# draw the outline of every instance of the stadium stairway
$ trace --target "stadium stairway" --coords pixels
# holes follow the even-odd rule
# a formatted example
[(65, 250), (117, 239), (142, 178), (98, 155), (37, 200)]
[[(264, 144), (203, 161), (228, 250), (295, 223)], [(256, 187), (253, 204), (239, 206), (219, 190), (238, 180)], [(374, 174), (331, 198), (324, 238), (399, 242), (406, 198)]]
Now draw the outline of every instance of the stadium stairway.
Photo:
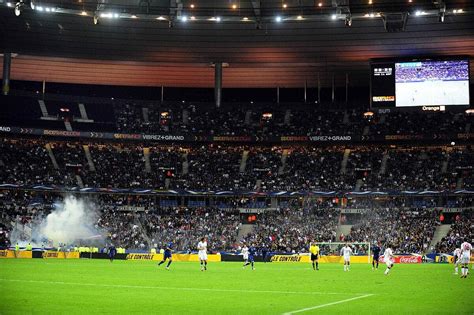
[[(444, 161), (443, 162), (441, 170), (441, 173), (445, 174), (447, 172), (448, 166), (448, 159), (447, 159)], [(448, 157), (449, 159), (449, 154)]]
[(89, 120), (86, 109), (83, 103), (79, 103), (78, 106), (80, 113), (82, 119), (85, 120)]
[(145, 171), (148, 173), (152, 172), (151, 171), (150, 154), (150, 148), (144, 146), (143, 151), (145, 166)]
[(189, 119), (190, 115), (188, 110), (184, 109), (182, 112), (182, 122), (184, 125), (188, 125), (189, 121)]
[(281, 158), (281, 165), (278, 170), (278, 175), (279, 175), (283, 174), (286, 163), (286, 162), (288, 155), (288, 149), (284, 149)]
[(369, 134), (370, 128), (369, 126), (365, 126), (363, 130), (363, 134), (364, 136)]
[(340, 235), (343, 234), (345, 236), (349, 235), (350, 231), (351, 231), (352, 225), (345, 225), (339, 224), (336, 231), (336, 239), (339, 240)]
[(251, 120), (252, 112), (253, 111), (249, 110), (246, 113), (244, 123), (245, 125), (249, 125), (251, 124)]
[(146, 232), (145, 228), (143, 227), (142, 223), (138, 217), (136, 216), (134, 216), (134, 223), (138, 228), (139, 230), (143, 240), (148, 244), (148, 248), (152, 246), (152, 240)]
[(145, 123), (149, 123), (149, 109), (146, 107), (142, 107), (142, 112), (143, 120)]
[(93, 160), (91, 155), (89, 146), (87, 145), (83, 145), (83, 149), (88, 163), (89, 169), (91, 171), (95, 172), (96, 170)]
[(237, 241), (239, 241), (239, 242), (247, 235), (253, 233), (254, 229), (254, 225), (248, 224), (242, 224), (239, 228), (237, 237)]
[(71, 123), (67, 120), (64, 121), (65, 129), (68, 131), (73, 131)]
[(48, 142), (45, 146), (46, 149), (50, 158), (54, 168), (56, 169), (60, 169), (59, 168), (58, 164), (56, 160), (50, 144)]
[(44, 101), (42, 100), (38, 100), (38, 101), (42, 115), (42, 117), (49, 117), (49, 113), (48, 113), (46, 105)]
[(378, 123), (380, 124), (384, 124), (386, 120), (386, 114), (382, 114), (381, 116), (380, 114), (380, 118)]
[(350, 124), (349, 115), (348, 111), (344, 111), (343, 122), (343, 124)]
[(383, 156), (382, 159), (381, 165), (379, 173), (380, 175), (385, 174), (387, 165), (387, 163), (389, 156), (387, 151), (385, 151)]
[(189, 170), (188, 153), (189, 152), (185, 152), (182, 157), (183, 157), (182, 168), (182, 174), (184, 175), (188, 174)]
[(439, 241), (441, 241), (441, 239), (447, 236), (451, 228), (451, 225), (447, 224), (442, 224), (437, 227), (434, 233), (433, 238), (431, 241), (429, 249), (434, 248)]
[(347, 165), (349, 156), (351, 151), (349, 150), (351, 149), (345, 149), (344, 152), (343, 159), (341, 163), (341, 169), (340, 173), (342, 174), (346, 174)]
[(80, 177), (81, 176), (76, 174), (75, 176), (77, 184), (80, 188), (84, 188), (84, 184), (82, 178)]
[(242, 154), (242, 157), (239, 169), (240, 174), (241, 173), (245, 172), (246, 164), (248, 158), (249, 152), (248, 150), (244, 150)]
[(284, 124), (286, 125), (290, 125), (291, 121), (291, 110), (287, 109), (289, 110), (286, 110), (284, 118)]

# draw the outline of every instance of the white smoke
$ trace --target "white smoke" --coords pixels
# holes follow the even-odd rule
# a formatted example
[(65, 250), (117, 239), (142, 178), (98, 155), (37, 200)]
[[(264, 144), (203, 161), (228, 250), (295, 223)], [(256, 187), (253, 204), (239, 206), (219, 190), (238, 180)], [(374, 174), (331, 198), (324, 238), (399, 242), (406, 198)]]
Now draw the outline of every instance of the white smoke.
[(45, 217), (35, 218), (26, 225), (22, 225), (16, 224), (11, 234), (11, 244), (17, 244), (24, 245), (30, 242), (34, 246), (58, 246), (59, 244), (76, 245), (80, 244), (85, 245), (102, 244), (104, 240), (103, 233), (97, 226), (97, 221), (99, 214), (94, 204), (85, 200), (79, 199), (73, 196), (66, 196), (62, 202), (58, 202), (54, 204), (53, 211)]
[(72, 196), (67, 196), (62, 203), (56, 204), (56, 210), (49, 214), (43, 221), (40, 228), (39, 233), (43, 237), (56, 243), (71, 244), (78, 240), (82, 240), (91, 239), (95, 237), (99, 234), (95, 226), (98, 216), (92, 204), (76, 198)]

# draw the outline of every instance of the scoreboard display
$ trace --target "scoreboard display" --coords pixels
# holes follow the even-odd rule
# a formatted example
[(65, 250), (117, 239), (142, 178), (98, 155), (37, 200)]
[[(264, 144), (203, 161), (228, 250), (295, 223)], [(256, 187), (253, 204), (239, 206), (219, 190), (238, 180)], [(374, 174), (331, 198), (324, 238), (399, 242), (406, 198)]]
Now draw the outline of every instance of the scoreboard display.
[(448, 58), (435, 60), (429, 59), (402, 61), (392, 60), (371, 62), (371, 107), (389, 107), (396, 108), (423, 106), (468, 106), (470, 97), (469, 84), (469, 60), (460, 58)]

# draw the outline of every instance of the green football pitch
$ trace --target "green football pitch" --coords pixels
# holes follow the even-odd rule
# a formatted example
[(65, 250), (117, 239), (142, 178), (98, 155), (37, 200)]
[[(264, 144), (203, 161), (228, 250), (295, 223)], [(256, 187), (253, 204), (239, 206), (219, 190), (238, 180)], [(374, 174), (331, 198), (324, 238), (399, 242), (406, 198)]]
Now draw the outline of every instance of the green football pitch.
[(256, 263), (256, 270), (242, 269), (242, 263), (209, 263), (207, 272), (201, 272), (198, 263), (174, 262), (169, 271), (151, 261), (125, 261), (89, 260), (3, 259), (0, 263), (0, 314), (62, 313), (67, 314), (109, 313), (204, 314), (377, 314), (474, 314), (474, 301), (473, 297), (474, 281), (471, 274), (466, 280), (453, 275), (453, 266), (445, 264), (405, 265), (396, 265), (389, 276), (384, 276), (385, 264), (377, 271), (372, 271), (370, 266), (365, 264), (351, 265), (351, 272), (344, 272), (341, 264), (320, 264), (320, 271), (313, 271), (308, 264), (294, 263)]

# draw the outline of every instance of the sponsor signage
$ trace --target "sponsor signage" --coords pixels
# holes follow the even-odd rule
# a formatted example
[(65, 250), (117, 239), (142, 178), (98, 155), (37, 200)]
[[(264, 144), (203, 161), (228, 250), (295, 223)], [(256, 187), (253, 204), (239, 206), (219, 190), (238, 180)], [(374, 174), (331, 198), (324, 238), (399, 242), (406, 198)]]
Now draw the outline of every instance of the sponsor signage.
[(258, 214), (270, 211), (275, 211), (279, 209), (277, 208), (239, 208), (239, 212), (241, 213)]
[(145, 207), (135, 206), (118, 206), (117, 209), (119, 211), (129, 211), (134, 212), (145, 211)]
[(347, 141), (351, 141), (352, 139), (352, 137), (347, 135), (348, 136), (340, 135), (336, 135), (332, 136), (310, 136), (309, 139), (314, 142), (325, 142), (329, 141), (336, 142)]
[[(394, 259), (394, 263), (401, 264), (413, 264), (422, 263), (422, 256), (410, 255), (402, 255), (400, 256), (395, 256)], [(380, 262), (385, 263), (385, 260), (383, 254), (380, 258)]]
[(422, 109), (424, 111), (445, 111), (446, 107), (442, 105), (440, 106), (423, 106)]
[(157, 257), (155, 259), (156, 254), (128, 254), (126, 258), (128, 260), (158, 260)]
[(134, 134), (112, 133), (90, 132), (26, 128), (10, 126), (0, 126), (0, 133), (25, 134), (32, 135), (73, 138), (116, 139), (135, 141), (177, 142), (233, 142), (256, 143), (275, 143), (298, 142), (324, 143), (382, 141), (399, 141), (422, 140), (468, 140), (474, 138), (474, 133), (442, 134), (429, 134), (425, 135), (421, 134), (393, 135), (316, 135), (304, 136), (272, 136), (268, 137), (252, 136), (204, 136), (163, 134), (159, 135), (155, 134)]
[(271, 257), (270, 261), (273, 262), (302, 262), (302, 260), (303, 256), (297, 255), (275, 255)]

